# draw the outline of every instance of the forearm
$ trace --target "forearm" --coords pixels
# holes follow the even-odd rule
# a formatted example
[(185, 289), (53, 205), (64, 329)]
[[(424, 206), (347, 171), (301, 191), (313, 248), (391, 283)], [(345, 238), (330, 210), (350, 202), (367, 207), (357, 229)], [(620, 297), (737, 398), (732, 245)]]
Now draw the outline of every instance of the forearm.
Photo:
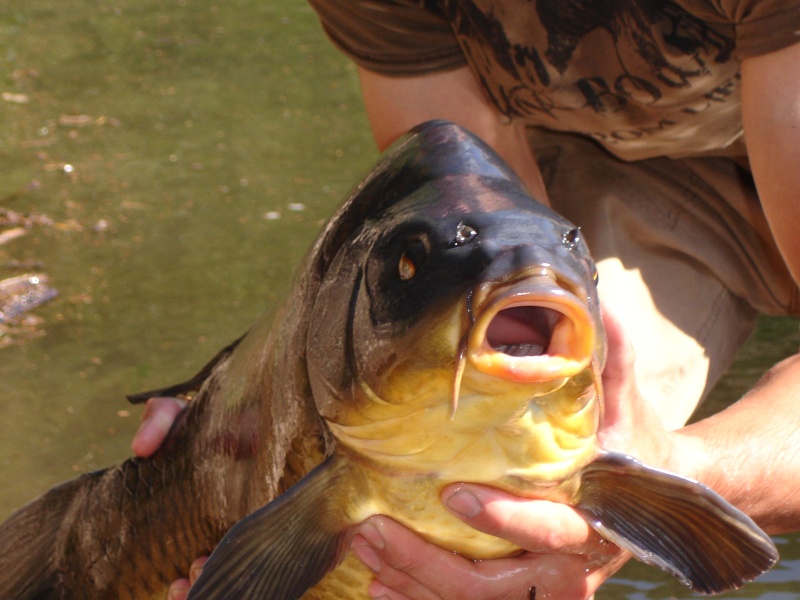
[(800, 355), (796, 355), (774, 366), (753, 389), (737, 403), (713, 416), (686, 427), (677, 433), (675, 470), (695, 477), (708, 485), (749, 515), (770, 534), (800, 530), (800, 433)]

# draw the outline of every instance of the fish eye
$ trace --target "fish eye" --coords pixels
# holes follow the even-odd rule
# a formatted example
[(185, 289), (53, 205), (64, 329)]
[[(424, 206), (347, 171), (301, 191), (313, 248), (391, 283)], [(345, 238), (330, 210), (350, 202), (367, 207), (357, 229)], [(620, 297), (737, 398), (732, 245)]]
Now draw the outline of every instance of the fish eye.
[(461, 221), (457, 226), (455, 235), (452, 242), (450, 244), (451, 247), (455, 247), (464, 245), (470, 242), (476, 237), (478, 232), (472, 227)]
[(401, 256), (398, 268), (399, 275), (401, 280), (406, 281), (410, 280), (415, 276), (416, 272), (416, 266), (414, 263), (406, 253)]
[(562, 243), (570, 249), (575, 249), (581, 241), (580, 231), (580, 227), (576, 227), (562, 234)]
[(402, 281), (408, 281), (415, 277), (419, 268), (424, 261), (427, 255), (427, 250), (424, 241), (417, 239), (401, 254), (398, 265), (398, 275)]

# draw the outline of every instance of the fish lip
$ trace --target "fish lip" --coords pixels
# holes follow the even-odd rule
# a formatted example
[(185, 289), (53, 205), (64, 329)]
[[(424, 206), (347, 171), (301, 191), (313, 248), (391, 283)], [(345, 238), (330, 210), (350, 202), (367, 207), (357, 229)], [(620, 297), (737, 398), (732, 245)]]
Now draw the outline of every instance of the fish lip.
[[(467, 334), (466, 355), (469, 362), (480, 371), (493, 376), (520, 382), (545, 382), (576, 375), (589, 366), (593, 356), (596, 336), (594, 320), (585, 297), (581, 299), (582, 292), (559, 278), (551, 268), (545, 265), (529, 268), (503, 280), (482, 285), (473, 295), (473, 303), (469, 310), (473, 322)], [(524, 309), (516, 311), (521, 320), (528, 320), (527, 327), (544, 338), (539, 352), (533, 343), (528, 349), (516, 344), (511, 354), (490, 339), (492, 325), (500, 314), (510, 309)]]

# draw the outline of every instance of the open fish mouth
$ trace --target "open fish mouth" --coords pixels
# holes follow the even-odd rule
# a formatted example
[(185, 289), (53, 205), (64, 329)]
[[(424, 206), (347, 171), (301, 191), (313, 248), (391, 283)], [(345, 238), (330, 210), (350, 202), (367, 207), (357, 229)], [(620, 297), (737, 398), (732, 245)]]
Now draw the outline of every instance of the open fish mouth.
[(498, 312), (490, 322), (486, 332), (486, 342), (496, 351), (514, 357), (539, 356), (546, 353), (552, 339), (552, 334), (556, 326), (563, 317), (561, 313), (550, 308), (533, 305), (515, 305)]
[(489, 292), (478, 302), (474, 312), (474, 322), (469, 332), (465, 350), (466, 357), (478, 370), (493, 376), (521, 382), (544, 382), (576, 375), (588, 366), (593, 356), (595, 341), (595, 326), (588, 304), (566, 286), (560, 284), (556, 276), (548, 269), (538, 269), (533, 273), (523, 274)]

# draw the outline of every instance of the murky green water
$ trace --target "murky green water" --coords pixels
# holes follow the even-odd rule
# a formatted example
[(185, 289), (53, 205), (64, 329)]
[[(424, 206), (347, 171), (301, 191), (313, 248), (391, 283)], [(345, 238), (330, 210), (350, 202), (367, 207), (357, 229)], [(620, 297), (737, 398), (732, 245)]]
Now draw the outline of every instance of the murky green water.
[[(46, 214), (60, 226), (30, 228), (27, 235), (0, 246), (0, 269), (12, 260), (40, 262), (61, 297), (38, 311), (46, 336), (0, 350), (0, 512), (3, 516), (34, 493), (80, 471), (99, 467), (128, 454), (130, 438), (138, 421), (138, 411), (126, 405), (123, 394), (170, 382), (189, 374), (242, 331), (281, 294), (293, 269), (322, 222), (377, 155), (363, 118), (354, 71), (332, 50), (303, 0), (288, 2), (97, 2), (0, 2), (0, 206), (16, 211)], [(17, 273), (5, 267), (0, 278)]]
[[(292, 271), (322, 222), (377, 156), (361, 108), (354, 69), (329, 45), (304, 0), (253, 1), (157, 0), (80, 2), (76, 0), (2, 0), (0, 14), (0, 209), (48, 216), (53, 224), (31, 224), (22, 236), (0, 246), (0, 279), (32, 270), (48, 274), (61, 296), (33, 313), (43, 322), (29, 325), (10, 346), (0, 348), (0, 518), (53, 484), (127, 457), (140, 410), (125, 403), (124, 394), (170, 383), (188, 376), (281, 296)], [(794, 321), (766, 320), (715, 400), (731, 401), (773, 360), (798, 348), (800, 334)], [(796, 537), (779, 538), (784, 562), (760, 582), (731, 597), (780, 600), (799, 597), (800, 543)], [(689, 598), (682, 588), (655, 570), (631, 564), (599, 598)]]

